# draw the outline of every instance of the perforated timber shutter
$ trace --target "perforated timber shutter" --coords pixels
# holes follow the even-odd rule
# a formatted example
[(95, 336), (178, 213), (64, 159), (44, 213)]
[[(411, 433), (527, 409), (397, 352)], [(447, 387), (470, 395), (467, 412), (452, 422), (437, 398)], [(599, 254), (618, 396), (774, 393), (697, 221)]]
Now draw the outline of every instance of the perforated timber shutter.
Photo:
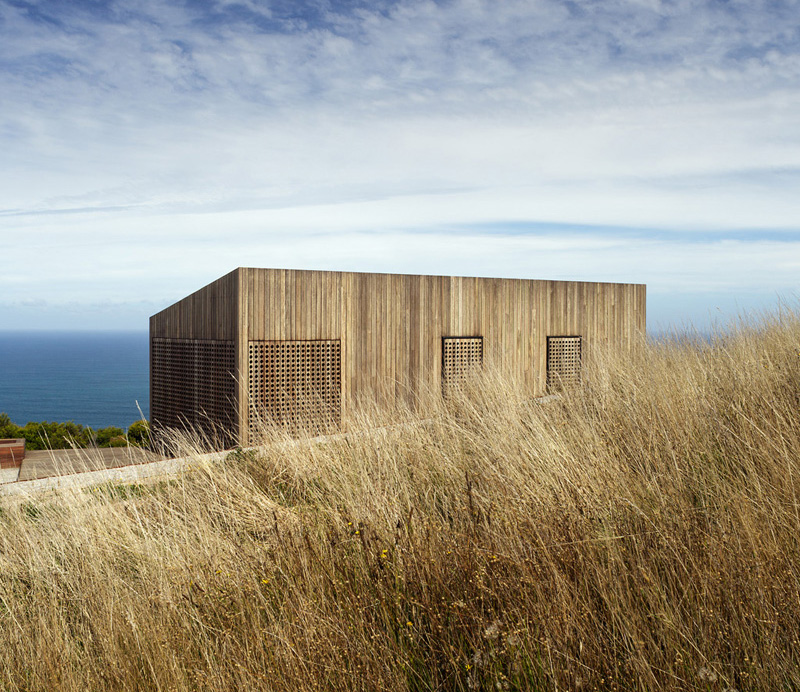
[(552, 336), (547, 338), (547, 386), (549, 391), (557, 391), (572, 388), (580, 384), (581, 378), (581, 356), (582, 340), (581, 336)]
[(462, 387), (469, 377), (482, 367), (483, 361), (483, 337), (442, 337), (442, 394), (447, 397)]
[(198, 340), (154, 338), (151, 343), (152, 386), (151, 423), (156, 436), (167, 429), (185, 429), (201, 431), (213, 443), (221, 443), (227, 447), (237, 436), (235, 417), (235, 400), (236, 392), (234, 343), (230, 341)]
[(251, 434), (256, 433), (260, 422), (271, 423), (286, 427), (292, 433), (303, 432), (317, 434), (332, 432), (339, 429), (341, 421), (341, 346), (339, 340), (297, 340), (293, 341), (250, 341), (249, 346), (249, 386), (250, 408), (249, 422)]

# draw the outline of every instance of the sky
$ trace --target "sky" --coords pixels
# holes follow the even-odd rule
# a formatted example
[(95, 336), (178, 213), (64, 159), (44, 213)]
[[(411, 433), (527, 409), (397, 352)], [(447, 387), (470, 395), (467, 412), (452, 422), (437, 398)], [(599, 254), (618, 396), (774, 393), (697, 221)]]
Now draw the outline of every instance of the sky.
[(703, 328), (753, 310), (771, 310), (800, 296), (800, 0), (263, 0), (47, 0), (0, 0), (0, 329), (147, 329), (149, 316), (239, 266), (647, 283), (649, 329)]

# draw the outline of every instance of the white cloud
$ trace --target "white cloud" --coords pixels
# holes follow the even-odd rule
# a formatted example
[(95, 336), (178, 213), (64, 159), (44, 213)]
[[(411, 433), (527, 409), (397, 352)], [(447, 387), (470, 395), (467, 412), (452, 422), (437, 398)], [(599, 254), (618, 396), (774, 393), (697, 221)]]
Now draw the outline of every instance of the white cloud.
[[(547, 0), (425, 2), (409, 0), (348, 11), (294, 3), (292, 17), (256, 0), (185, 6), (148, 0), (135, 3), (118, 1), (99, 14), (87, 4), (33, 3), (34, 11), (0, 3), (0, 211), (0, 250), (25, 258), (29, 270), (0, 277), (0, 303), (26, 294), (89, 303), (98, 291), (120, 300), (173, 298), (240, 264), (551, 276), (547, 269), (575, 278), (646, 281), (658, 291), (764, 290), (789, 284), (798, 262), (800, 143), (796, 122), (800, 101), (797, 2), (624, 1), (575, 3)], [(478, 236), (469, 227), (514, 221), (529, 225), (528, 235)], [(598, 226), (592, 235), (541, 230), (547, 223)], [(632, 236), (602, 226), (682, 231), (669, 240), (651, 230)], [(785, 241), (747, 236), (729, 234), (736, 229), (783, 232)], [(697, 244), (688, 231), (714, 231), (720, 237)], [(35, 19), (44, 12), (56, 13), (52, 22)]]

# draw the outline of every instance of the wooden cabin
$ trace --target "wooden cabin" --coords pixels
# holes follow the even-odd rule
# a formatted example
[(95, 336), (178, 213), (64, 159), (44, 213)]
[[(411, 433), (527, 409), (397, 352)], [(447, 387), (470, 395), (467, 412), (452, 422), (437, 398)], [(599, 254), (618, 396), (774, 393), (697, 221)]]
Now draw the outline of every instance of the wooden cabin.
[(445, 392), (485, 363), (493, 363), (522, 378), (534, 396), (580, 378), (581, 362), (592, 348), (601, 344), (629, 350), (645, 331), (646, 286), (632, 284), (242, 268), (238, 268), (150, 318), (151, 421), (155, 437), (168, 428), (194, 427), (211, 433), (225, 431), (226, 442), (246, 445), (262, 420), (314, 432), (346, 429), (349, 417), (365, 402), (417, 404), (422, 393)]

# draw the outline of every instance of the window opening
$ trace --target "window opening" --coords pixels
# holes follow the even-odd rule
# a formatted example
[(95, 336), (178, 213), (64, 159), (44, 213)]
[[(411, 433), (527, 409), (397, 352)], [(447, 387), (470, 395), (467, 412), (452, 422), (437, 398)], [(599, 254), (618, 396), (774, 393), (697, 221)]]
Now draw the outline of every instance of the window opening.
[(467, 380), (483, 367), (483, 337), (442, 337), (442, 390), (445, 397), (450, 396), (454, 391), (462, 389)]
[(581, 380), (581, 362), (582, 336), (549, 336), (547, 340), (547, 387), (549, 391), (558, 391), (575, 387), (579, 385)]

